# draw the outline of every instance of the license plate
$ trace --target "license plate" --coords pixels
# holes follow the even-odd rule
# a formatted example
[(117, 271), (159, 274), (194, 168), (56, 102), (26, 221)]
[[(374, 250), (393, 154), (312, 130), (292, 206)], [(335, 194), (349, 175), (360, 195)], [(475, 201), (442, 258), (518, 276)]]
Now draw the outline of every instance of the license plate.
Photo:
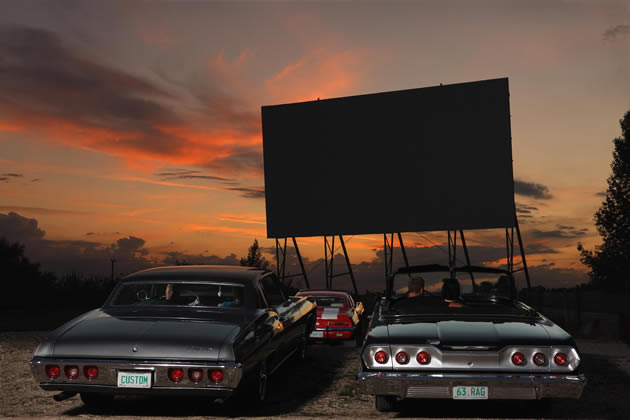
[(310, 337), (317, 338), (323, 338), (324, 334), (323, 331), (312, 331), (310, 335)]
[(488, 387), (484, 386), (454, 386), (453, 389), (453, 399), (473, 400), (477, 400), (479, 399), (483, 400), (488, 399)]
[(151, 372), (125, 372), (119, 371), (117, 377), (117, 386), (123, 388), (121, 387), (130, 388), (151, 388)]

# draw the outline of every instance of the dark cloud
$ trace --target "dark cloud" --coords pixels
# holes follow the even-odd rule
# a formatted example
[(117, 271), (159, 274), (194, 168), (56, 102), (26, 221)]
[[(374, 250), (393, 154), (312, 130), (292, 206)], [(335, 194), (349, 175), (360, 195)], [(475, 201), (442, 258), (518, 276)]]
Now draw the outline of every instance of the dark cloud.
[(515, 193), (520, 195), (544, 200), (551, 199), (552, 197), (547, 186), (541, 184), (523, 181), (516, 179), (514, 181), (514, 189)]
[(533, 212), (538, 210), (538, 208), (536, 207), (523, 204), (519, 203), (516, 203), (516, 210), (517, 214), (522, 215), (527, 215), (533, 213)]
[(79, 211), (70, 210), (54, 209), (34, 207), (16, 206), (0, 206), (0, 211), (17, 211), (25, 213), (41, 215), (64, 215), (81, 216), (85, 216), (94, 215), (95, 213)]
[(169, 265), (173, 265), (183, 262), (187, 264), (198, 265), (240, 265), (240, 260), (236, 254), (231, 254), (225, 257), (221, 257), (214, 255), (192, 254), (188, 254), (180, 252), (168, 252), (164, 258), (163, 263)]
[(262, 148), (258, 146), (246, 147), (242, 147), (238, 146), (227, 157), (216, 159), (203, 165), (203, 166), (218, 172), (233, 171), (248, 171), (262, 174), (263, 168), (263, 163)]
[(23, 178), (23, 176), (22, 174), (10, 173), (3, 173), (5, 174), (0, 174), (0, 181), (8, 182), (17, 178)]
[(50, 271), (63, 275), (73, 272), (89, 275), (102, 275), (110, 273), (112, 259), (116, 259), (117, 273), (128, 273), (152, 266), (157, 263), (147, 259), (148, 250), (144, 247), (145, 243), (144, 239), (132, 236), (118, 239), (115, 243), (109, 245), (91, 241), (77, 240), (51, 240), (45, 238), (45, 231), (39, 228), (37, 220), (25, 217), (13, 212), (6, 214), (0, 214), (0, 237), (4, 237), (10, 242), (19, 242), (25, 246), (25, 255), (32, 261), (40, 263), (43, 271)]
[(171, 94), (152, 83), (135, 76), (98, 64), (69, 50), (55, 33), (41, 29), (12, 26), (0, 28), (0, 52), (2, 76), (0, 80), (0, 104), (12, 112), (20, 112), (32, 116), (49, 117), (73, 121), (83, 126), (90, 127), (138, 131), (155, 134), (149, 124), (160, 121), (165, 124), (178, 123), (178, 119), (172, 112), (150, 97), (172, 98)]
[(35, 219), (30, 219), (13, 212), (6, 214), (0, 214), (0, 237), (5, 237), (8, 241), (13, 242), (19, 241), (20, 242), (44, 239), (43, 238), (46, 232), (38, 227), (38, 221)]
[(607, 194), (606, 191), (599, 191), (601, 192), (597, 192), (596, 191), (595, 196), (602, 197), (606, 197)]
[(91, 236), (96, 234), (93, 232), (88, 232), (87, 231), (86, 236)]
[(202, 175), (200, 170), (190, 170), (174, 169), (172, 170), (167, 170), (154, 173), (154, 175), (159, 177), (163, 180), (193, 179), (198, 179), (202, 180), (215, 181), (227, 184), (234, 184), (235, 180), (233, 179), (215, 176), (207, 175)]
[(261, 199), (265, 198), (265, 193), (264, 188), (258, 188), (260, 189), (255, 188), (235, 187), (227, 188), (225, 189), (231, 191), (235, 191), (240, 192), (242, 197), (247, 198), (257, 199)]
[(630, 24), (620, 24), (606, 30), (603, 36), (604, 40), (612, 40), (630, 35)]
[(530, 235), (535, 239), (573, 239), (578, 238), (584, 235), (588, 230), (587, 228), (577, 229), (570, 226), (566, 226), (558, 225), (558, 229), (548, 230), (544, 230), (532, 229), (527, 232), (529, 236)]
[(39, 182), (43, 179), (39, 178), (34, 178), (30, 181), (33, 182)]

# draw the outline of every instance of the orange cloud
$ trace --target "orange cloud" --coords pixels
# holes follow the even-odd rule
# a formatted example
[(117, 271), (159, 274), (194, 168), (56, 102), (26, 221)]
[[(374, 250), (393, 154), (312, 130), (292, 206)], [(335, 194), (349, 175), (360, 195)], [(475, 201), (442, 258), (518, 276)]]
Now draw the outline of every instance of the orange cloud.
[(317, 48), (295, 61), (286, 65), (278, 72), (267, 79), (265, 85), (270, 95), (275, 101), (283, 103), (292, 102), (298, 102), (342, 96), (352, 94), (351, 90), (357, 86), (359, 81), (359, 57), (357, 53), (349, 51), (336, 52), (325, 48)]
[(266, 225), (266, 217), (254, 214), (222, 214), (217, 217), (218, 220), (225, 221), (229, 221), (250, 224), (257, 224)]
[(223, 226), (214, 226), (202, 225), (191, 224), (183, 226), (183, 230), (188, 231), (194, 231), (198, 232), (205, 231), (212, 231), (228, 233), (241, 233), (245, 234), (249, 236), (262, 237), (266, 237), (266, 231), (261, 229), (255, 229), (239, 228)]
[(160, 47), (172, 47), (177, 44), (174, 39), (171, 33), (164, 29), (150, 26), (138, 23), (135, 28), (141, 39), (148, 44)]

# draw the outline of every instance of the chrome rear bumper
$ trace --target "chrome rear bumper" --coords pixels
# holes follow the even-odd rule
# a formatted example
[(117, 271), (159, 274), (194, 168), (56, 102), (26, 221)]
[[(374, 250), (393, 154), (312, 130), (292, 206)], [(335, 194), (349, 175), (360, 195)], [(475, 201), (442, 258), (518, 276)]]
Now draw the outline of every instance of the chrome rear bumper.
[[(213, 363), (166, 361), (115, 360), (97, 359), (69, 359), (35, 358), (29, 362), (33, 376), (42, 389), (50, 391), (85, 392), (100, 392), (120, 394), (154, 394), (167, 393), (171, 395), (178, 394), (212, 395), (219, 397), (229, 396), (239, 384), (243, 374), (241, 364), (225, 363), (221, 364)], [(117, 386), (118, 371), (151, 372), (151, 388), (123, 388)], [(168, 368), (183, 368), (185, 377), (179, 382), (172, 382), (168, 377)], [(225, 375), (219, 384), (215, 384), (209, 380), (207, 372), (211, 369), (221, 369)], [(201, 368), (204, 372), (204, 378), (196, 384), (187, 376), (190, 368)], [(59, 377), (51, 380), (46, 374), (45, 369), (46, 365), (58, 365), (62, 369)], [(64, 366), (78, 366), (80, 374), (77, 379), (69, 379), (64, 374)], [(84, 366), (93, 366), (98, 367), (98, 377), (90, 380), (84, 377), (83, 372)]]
[(436, 398), (453, 399), (453, 387), (460, 386), (488, 386), (488, 399), (501, 399), (530, 400), (546, 398), (569, 398), (578, 399), (581, 395), (586, 382), (584, 375), (533, 375), (485, 374), (458, 374), (454, 373), (444, 374), (429, 373), (425, 374), (389, 372), (360, 372), (357, 376), (361, 391), (366, 394), (379, 395), (392, 395), (402, 398)]

